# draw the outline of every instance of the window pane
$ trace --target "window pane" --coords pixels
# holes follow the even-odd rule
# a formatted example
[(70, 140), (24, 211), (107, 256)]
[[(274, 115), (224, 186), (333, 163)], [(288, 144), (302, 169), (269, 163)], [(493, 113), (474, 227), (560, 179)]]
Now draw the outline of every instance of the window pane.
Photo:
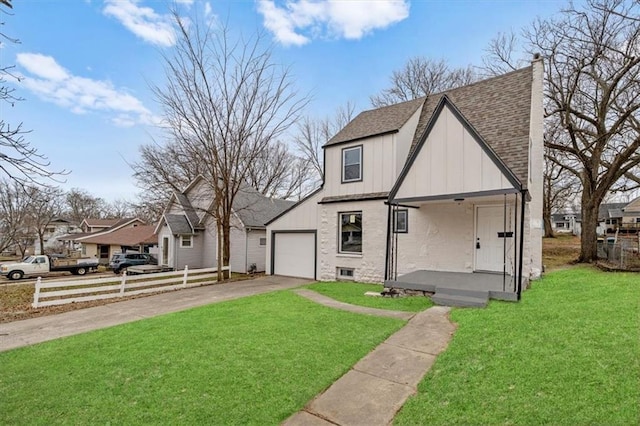
[(360, 156), (361, 150), (360, 148), (357, 148), (353, 149), (349, 149), (344, 151), (345, 155), (344, 161), (345, 165), (349, 165), (358, 164), (360, 163)]
[(360, 166), (358, 165), (352, 165), (348, 166), (345, 166), (344, 175), (344, 180), (356, 180), (360, 179)]
[(361, 174), (362, 158), (362, 147), (356, 147), (343, 150), (343, 180), (346, 181), (360, 180), (362, 178)]
[(340, 216), (340, 237), (341, 241), (340, 252), (361, 253), (362, 251), (362, 213), (342, 213)]
[(407, 218), (408, 212), (403, 210), (398, 210), (400, 211), (396, 211), (396, 217), (395, 228), (396, 232), (406, 232), (407, 230)]

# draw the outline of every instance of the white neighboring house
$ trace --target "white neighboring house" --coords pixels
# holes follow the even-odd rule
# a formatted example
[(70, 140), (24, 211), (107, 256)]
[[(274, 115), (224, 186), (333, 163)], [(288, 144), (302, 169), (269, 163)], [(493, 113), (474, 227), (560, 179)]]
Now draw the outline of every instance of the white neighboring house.
[[(217, 267), (217, 234), (215, 218), (206, 213), (211, 208), (213, 197), (211, 189), (203, 177), (199, 175), (183, 192), (174, 192), (156, 229), (158, 235), (159, 255), (159, 264), (182, 270), (186, 265), (191, 269)], [(266, 247), (267, 241), (265, 223), (294, 204), (290, 201), (268, 198), (252, 188), (244, 187), (237, 194), (234, 203), (230, 241), (230, 270), (237, 273), (265, 272)]]
[[(51, 251), (60, 251), (65, 248), (63, 240), (59, 238), (69, 234), (78, 232), (82, 230), (69, 220), (62, 218), (55, 218), (50, 221), (45, 230), (44, 236), (44, 252)], [(35, 239), (35, 254), (42, 254), (43, 250), (40, 246), (40, 242), (38, 238)]]
[(331, 281), (347, 279), (368, 282), (384, 282), (389, 286), (434, 291), (443, 286), (490, 292), (491, 297), (517, 300), (529, 281), (541, 275), (542, 265), (543, 67), (541, 59), (535, 58), (530, 67), (438, 94), (361, 113), (324, 145), (324, 182), (319, 189), (267, 224), (267, 273)]
[(566, 234), (581, 235), (581, 214), (573, 212), (561, 212), (559, 213), (553, 213), (551, 216), (551, 220), (552, 228), (555, 233)]

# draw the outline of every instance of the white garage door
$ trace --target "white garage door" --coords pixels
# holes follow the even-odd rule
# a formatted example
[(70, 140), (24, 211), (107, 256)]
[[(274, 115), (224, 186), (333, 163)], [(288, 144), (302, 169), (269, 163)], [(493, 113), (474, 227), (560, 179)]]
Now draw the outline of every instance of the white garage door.
[(275, 233), (274, 256), (274, 263), (273, 274), (314, 279), (315, 277), (315, 257), (316, 253), (315, 246), (315, 233)]

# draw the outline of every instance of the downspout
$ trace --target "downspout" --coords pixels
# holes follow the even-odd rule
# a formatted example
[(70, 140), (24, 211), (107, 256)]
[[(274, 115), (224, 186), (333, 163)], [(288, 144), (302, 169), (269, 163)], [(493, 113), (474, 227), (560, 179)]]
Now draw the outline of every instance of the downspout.
[(521, 298), (522, 286), (523, 263), (524, 233), (524, 225), (525, 207), (526, 201), (525, 192), (524, 189), (521, 193), (521, 206), (520, 229), (520, 239), (519, 268), (519, 273), (517, 291), (517, 298), (518, 302)]
[(245, 274), (248, 273), (249, 268), (248, 257), (248, 239), (250, 230), (248, 227), (245, 231)]
[(387, 226), (386, 241), (385, 264), (385, 268), (384, 279), (385, 281), (389, 279), (389, 265), (390, 261), (389, 257), (390, 253), (390, 238), (391, 238), (390, 234), (391, 212), (391, 204), (388, 204)]
[(503, 292), (507, 291), (506, 290), (506, 245), (507, 237), (506, 235), (507, 229), (506, 223), (507, 225), (507, 195), (505, 192), (504, 196), (503, 209)]

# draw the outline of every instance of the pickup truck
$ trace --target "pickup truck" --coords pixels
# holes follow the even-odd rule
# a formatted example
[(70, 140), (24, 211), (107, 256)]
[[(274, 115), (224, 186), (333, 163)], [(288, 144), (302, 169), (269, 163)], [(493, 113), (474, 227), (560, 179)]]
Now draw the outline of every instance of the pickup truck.
[(18, 280), (24, 277), (33, 276), (43, 276), (50, 272), (63, 271), (68, 271), (75, 275), (84, 275), (88, 272), (96, 270), (99, 263), (98, 259), (94, 258), (69, 258), (51, 257), (47, 255), (35, 255), (26, 258), (20, 262), (10, 263), (4, 263), (0, 265), (0, 275), (6, 276), (11, 280)]

